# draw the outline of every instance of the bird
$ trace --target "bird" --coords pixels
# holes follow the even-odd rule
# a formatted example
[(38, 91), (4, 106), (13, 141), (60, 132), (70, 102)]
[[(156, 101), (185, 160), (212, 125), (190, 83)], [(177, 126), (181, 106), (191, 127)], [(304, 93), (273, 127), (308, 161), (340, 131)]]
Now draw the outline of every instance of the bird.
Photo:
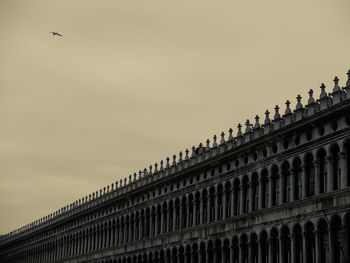
[(62, 37), (64, 36), (59, 33), (55, 32), (50, 32), (54, 37), (56, 35)]

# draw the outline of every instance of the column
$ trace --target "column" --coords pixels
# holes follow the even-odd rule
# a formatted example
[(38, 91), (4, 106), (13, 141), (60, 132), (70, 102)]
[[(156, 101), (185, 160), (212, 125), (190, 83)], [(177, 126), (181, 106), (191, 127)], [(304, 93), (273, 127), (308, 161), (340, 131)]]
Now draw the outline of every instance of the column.
[(230, 210), (231, 208), (231, 216), (233, 217), (235, 215), (234, 211), (235, 213), (234, 197), (234, 185), (232, 185), (231, 196), (231, 205)]
[(142, 238), (143, 225), (142, 222), (142, 216), (140, 212), (139, 214), (139, 222), (138, 220), (139, 226), (139, 235), (138, 239), (141, 240)]
[[(133, 230), (134, 234), (133, 232), (134, 237), (133, 235), (133, 240), (136, 241), (137, 239), (137, 233), (136, 229), (137, 231), (137, 225), (139, 220), (140, 219), (136, 217), (136, 213), (135, 212), (134, 222), (133, 220), (134, 228), (134, 232)], [(139, 229), (138, 230), (139, 232)]]
[(295, 236), (292, 232), (291, 237), (291, 263), (295, 263), (295, 257), (296, 259), (295, 251), (296, 253), (295, 246)]
[(284, 262), (284, 254), (285, 250), (284, 252), (285, 247), (284, 245), (285, 239), (284, 241), (281, 234), (279, 234), (279, 249), (278, 247), (279, 251), (279, 262), (282, 263), (287, 263), (289, 262)]
[(158, 212), (157, 208), (155, 209), (154, 222), (155, 220), (154, 225), (154, 236), (156, 236), (158, 231)]
[(234, 261), (234, 255), (235, 257), (234, 252), (234, 247), (231, 239), (230, 244), (230, 263), (233, 263)]
[(327, 173), (327, 192), (333, 191), (334, 187), (333, 186), (333, 161), (331, 156), (325, 158), (325, 162)]
[(307, 183), (305, 170), (305, 166), (303, 163), (301, 166), (301, 170), (302, 186), (302, 197), (301, 197), (302, 199), (307, 197)]
[(210, 195), (208, 192), (207, 205), (206, 218), (207, 224), (210, 220), (210, 217), (209, 219), (210, 213), (210, 206), (211, 200)]
[(302, 247), (303, 245), (303, 259), (304, 259), (306, 263), (308, 263), (307, 260), (307, 237), (306, 239), (307, 232), (303, 232), (303, 239), (302, 243), (303, 241)]
[(187, 209), (186, 207), (187, 211), (187, 218), (185, 219), (186, 221), (186, 227), (188, 228), (190, 225), (190, 219), (191, 221), (190, 214), (190, 209), (192, 212), (192, 216), (193, 214), (193, 210), (190, 206), (194, 203), (192, 202), (191, 204), (188, 198), (187, 199)]
[(292, 187), (291, 196), (291, 201), (295, 201), (296, 200), (295, 191), (296, 187), (300, 187), (295, 185), (296, 182), (295, 182), (297, 175), (294, 169), (291, 169), (291, 189)]
[(283, 204), (283, 199), (286, 193), (285, 192), (284, 183), (285, 185), (285, 177), (282, 170), (282, 167), (279, 167), (280, 171), (280, 178), (279, 183), (280, 183), (279, 187), (280, 189), (280, 193), (278, 202), (280, 205)]
[(165, 232), (164, 229), (165, 229), (164, 224), (164, 217), (165, 213), (163, 212), (165, 212), (163, 206), (161, 206), (160, 214), (161, 220), (160, 224), (161, 224), (160, 230), (160, 234), (164, 233)]
[(259, 241), (258, 239), (258, 263), (262, 263), (262, 256), (263, 258), (262, 252), (264, 248), (262, 248), (263, 244), (260, 239)]
[(259, 201), (258, 206), (260, 206), (256, 209), (260, 209), (259, 210), (263, 208), (263, 190), (262, 192), (263, 180), (261, 179), (259, 179), (259, 185), (258, 183), (259, 193)]
[(240, 195), (241, 195), (240, 198), (240, 207), (239, 209), (240, 213), (238, 214), (242, 215), (244, 210), (243, 209), (245, 204), (244, 195), (243, 187), (243, 183), (241, 180)]
[(177, 229), (182, 229), (182, 222), (183, 218), (182, 220), (183, 215), (182, 210), (183, 210), (182, 203), (180, 200), (179, 207), (179, 228)]
[(342, 189), (346, 188), (348, 184), (347, 171), (346, 157), (346, 153), (344, 152), (339, 152), (340, 170), (341, 168), (340, 175), (340, 189)]
[(198, 214), (197, 208), (198, 210), (197, 205), (197, 201), (194, 195), (193, 202), (193, 209), (194, 213), (193, 211), (192, 225), (195, 226), (197, 222), (198, 218), (197, 220), (197, 212)]
[(227, 195), (230, 193), (224, 189), (223, 192), (222, 199), (223, 215), (223, 219), (226, 219), (227, 217), (227, 212), (226, 205)]
[(273, 240), (270, 238), (268, 238), (269, 252), (268, 263), (273, 263)]
[(320, 172), (319, 162), (317, 159), (315, 162), (314, 160), (315, 174), (315, 195), (319, 195), (320, 193), (320, 175), (321, 177)]
[(174, 200), (173, 205), (173, 209), (172, 224), (172, 231), (175, 231), (176, 229), (176, 216), (177, 218), (176, 211), (176, 205)]
[(315, 262), (319, 262), (320, 256), (320, 235), (319, 231), (315, 231)]
[(201, 196), (199, 199), (199, 203), (200, 213), (198, 221), (200, 225), (201, 224), (204, 223), (203, 210), (203, 200)]
[(252, 244), (249, 240), (248, 245), (248, 261), (249, 263), (253, 263), (253, 253)]
[(268, 179), (269, 177), (268, 185), (269, 183), (269, 192), (270, 192), (269, 194), (268, 207), (272, 207), (273, 193), (273, 179), (271, 175), (269, 175)]

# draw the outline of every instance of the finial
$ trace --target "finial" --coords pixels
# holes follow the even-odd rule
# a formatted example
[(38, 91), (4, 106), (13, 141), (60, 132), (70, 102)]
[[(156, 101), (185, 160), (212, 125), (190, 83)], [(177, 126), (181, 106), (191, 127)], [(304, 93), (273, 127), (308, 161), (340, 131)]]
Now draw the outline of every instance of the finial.
[(145, 168), (144, 167), (143, 173), (144, 177), (148, 175), (147, 173), (147, 169)]
[(192, 150), (191, 154), (191, 158), (195, 157), (196, 153), (196, 147), (194, 146), (192, 146), (191, 150)]
[(154, 168), (154, 173), (157, 173), (158, 171), (158, 164), (156, 163), (154, 164), (155, 170)]
[(187, 148), (185, 151), (185, 160), (189, 160), (189, 151)]
[(166, 159), (166, 168), (169, 168), (170, 166), (170, 159), (168, 156)]
[(140, 169), (138, 173), (139, 173), (139, 179), (143, 178), (142, 177), (142, 171)]
[(103, 187), (103, 194), (107, 193), (106, 192), (106, 187)]
[(111, 186), (111, 191), (114, 191), (114, 183), (112, 183)]
[(233, 134), (232, 136), (233, 130), (231, 127), (228, 131), (229, 132), (228, 141), (232, 141), (233, 139)]
[(311, 104), (315, 102), (314, 98), (313, 97), (313, 91), (311, 88), (308, 93), (309, 95), (308, 104)]
[(325, 90), (326, 87), (324, 83), (322, 83), (320, 87), (321, 91), (320, 95), (320, 99), (327, 96), (327, 94)]
[(127, 178), (125, 176), (124, 181), (124, 186), (126, 186), (127, 182)]
[(285, 104), (286, 104), (286, 108), (285, 113), (286, 115), (291, 113), (290, 105), (290, 101), (288, 99)]
[(276, 105), (274, 109), (275, 111), (274, 120), (280, 119), (279, 109), (280, 109), (278, 105)]
[(246, 128), (245, 130), (246, 134), (248, 132), (250, 132), (250, 127), (251, 129), (250, 124), (250, 123), (249, 119), (247, 119), (245, 124)]
[(181, 150), (179, 153), (179, 162), (178, 160), (179, 163), (183, 162), (182, 154), (183, 155), (182, 151)]
[(115, 184), (116, 188), (115, 186), (116, 190), (118, 187), (118, 181), (116, 181)]
[(213, 137), (213, 146), (211, 147), (217, 147), (217, 141), (216, 143), (217, 137), (215, 134)]
[(137, 174), (138, 173), (134, 172), (133, 177), (133, 181), (136, 182), (137, 178)]
[(153, 168), (151, 164), (149, 167), (149, 173), (151, 176), (152, 172), (152, 168)]
[(350, 68), (347, 73), (348, 77), (348, 79), (346, 83), (346, 87), (349, 87), (350, 85)]
[(175, 166), (176, 164), (176, 156), (174, 153), (173, 158), (172, 166)]
[(333, 81), (334, 81), (334, 85), (333, 92), (339, 91), (340, 89), (340, 87), (338, 83), (339, 83), (339, 78), (336, 76)]
[(265, 113), (265, 118), (264, 125), (270, 124), (270, 120), (269, 115), (270, 113), (267, 109)]
[(237, 132), (237, 136), (242, 136), (242, 131), (241, 130), (242, 126), (240, 123), (237, 125), (238, 131)]
[(123, 180), (121, 178), (120, 180), (120, 188), (122, 188), (123, 184)]
[(163, 171), (164, 170), (163, 165), (163, 160), (161, 160), (160, 163), (160, 171)]
[(260, 119), (258, 115), (257, 116), (256, 114), (255, 119), (254, 129), (260, 128), (260, 126), (259, 119)]
[(301, 98), (300, 94), (298, 94), (296, 98), (297, 100), (296, 109), (301, 109), (303, 107), (301, 103), (302, 96)]
[(220, 144), (224, 144), (225, 142), (225, 137), (224, 139), (225, 133), (223, 132), (222, 131), (221, 136)]
[(206, 150), (209, 150), (210, 148), (210, 141), (208, 138), (206, 141)]
[(132, 182), (132, 175), (130, 173), (129, 178), (129, 184), (133, 183)]

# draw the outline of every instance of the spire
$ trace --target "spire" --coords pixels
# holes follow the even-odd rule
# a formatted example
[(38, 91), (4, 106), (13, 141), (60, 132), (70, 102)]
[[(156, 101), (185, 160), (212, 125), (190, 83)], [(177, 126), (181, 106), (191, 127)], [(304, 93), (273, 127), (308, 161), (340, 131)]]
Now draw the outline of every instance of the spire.
[(264, 125), (270, 124), (270, 120), (269, 115), (270, 113), (267, 109), (265, 113), (265, 118)]
[(241, 132), (242, 125), (240, 124), (238, 124), (237, 129), (238, 127), (237, 136), (237, 137), (240, 136), (242, 136), (242, 130)]
[(185, 160), (189, 160), (189, 151), (187, 148), (185, 151)]
[(299, 93), (296, 98), (297, 100), (296, 109), (301, 109), (303, 106), (301, 102), (302, 97), (301, 97)]
[(164, 165), (164, 161), (162, 159), (160, 162), (160, 171), (163, 171), (164, 170), (163, 163)]
[(311, 88), (308, 93), (309, 95), (308, 104), (311, 104), (315, 102), (314, 98), (313, 97), (313, 91)]
[(260, 128), (260, 126), (259, 119), (260, 119), (258, 115), (257, 116), (256, 114), (255, 119), (254, 129)]
[(153, 168), (151, 164), (149, 167), (149, 174), (152, 175), (153, 171), (152, 173), (152, 168)]
[(191, 151), (192, 149), (191, 158), (195, 157), (196, 153), (196, 151), (195, 153), (196, 147), (194, 146), (192, 146)]
[(276, 105), (274, 109), (275, 111), (274, 120), (280, 119), (280, 117), (281, 117), (279, 113), (279, 109), (280, 109), (278, 105)]
[(338, 83), (339, 83), (339, 78), (336, 76), (333, 81), (334, 81), (334, 87), (332, 91), (334, 92), (339, 91), (340, 91), (340, 87)]
[(158, 173), (158, 163), (155, 163), (154, 166), (154, 173)]
[(320, 87), (321, 91), (320, 95), (320, 99), (328, 96), (327, 95), (327, 94), (325, 90), (326, 87), (324, 83), (322, 83)]

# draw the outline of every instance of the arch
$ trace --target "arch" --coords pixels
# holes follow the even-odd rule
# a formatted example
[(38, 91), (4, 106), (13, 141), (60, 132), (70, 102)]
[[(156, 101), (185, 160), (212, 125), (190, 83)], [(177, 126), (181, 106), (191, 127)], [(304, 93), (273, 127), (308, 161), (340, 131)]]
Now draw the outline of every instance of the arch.
[(216, 214), (217, 220), (221, 220), (223, 217), (223, 202), (224, 194), (223, 187), (221, 183), (220, 182), (217, 186), (216, 193), (216, 205), (217, 209)]
[(237, 177), (234, 181), (233, 187), (234, 203), (233, 205), (234, 209), (234, 215), (236, 215), (240, 214), (240, 201), (241, 203), (240, 196), (240, 181)]
[(330, 250), (329, 237), (329, 231), (327, 221), (323, 218), (322, 218), (318, 221), (317, 226), (318, 240), (319, 252), (319, 257), (320, 263), (325, 263), (329, 261)]
[(305, 181), (306, 183), (305, 188), (306, 192), (305, 193), (307, 197), (310, 197), (315, 195), (315, 176), (314, 159), (312, 154), (311, 153), (307, 153), (304, 157), (305, 171), (305, 177), (306, 177)]
[(271, 194), (272, 192), (271, 201), (271, 205), (274, 206), (279, 204), (280, 188), (280, 180), (279, 169), (277, 165), (272, 165), (271, 170)]
[(247, 175), (244, 175), (242, 179), (242, 185), (241, 189), (242, 193), (242, 201), (241, 199), (242, 205), (242, 212), (244, 213), (248, 213), (249, 211), (249, 202), (250, 204), (249, 190), (250, 186), (249, 185), (249, 179)]
[(248, 260), (248, 238), (246, 234), (244, 232), (242, 235), (241, 233), (240, 240), (240, 244), (241, 252), (240, 250), (242, 262), (247, 262)]
[(281, 229), (281, 236), (280, 240), (281, 244), (281, 258), (283, 262), (291, 262), (291, 238), (290, 231), (287, 225), (283, 225)]
[(216, 194), (216, 190), (214, 186), (211, 186), (209, 189), (209, 222), (213, 222), (215, 219), (215, 206)]
[(331, 145), (329, 149), (329, 153), (331, 165), (331, 172), (330, 176), (331, 184), (330, 190), (336, 190), (340, 189), (341, 176), (340, 157), (340, 149), (337, 143), (335, 143)]
[(330, 226), (331, 232), (330, 231), (331, 237), (332, 259), (332, 263), (340, 263), (341, 261), (342, 251), (342, 237), (340, 231), (341, 231), (342, 223), (341, 219), (340, 219), (339, 215), (333, 215), (331, 218), (330, 222)]
[(259, 252), (258, 245), (259, 245), (258, 242), (258, 238), (256, 234), (257, 233), (252, 233), (250, 236), (250, 238), (251, 256), (250, 256), (252, 260), (252, 262), (258, 262), (258, 256), (259, 258), (258, 250)]
[(316, 257), (315, 256), (315, 232), (313, 223), (309, 221), (307, 221), (304, 228), (305, 230), (305, 239), (306, 258), (307, 262), (314, 262)]

